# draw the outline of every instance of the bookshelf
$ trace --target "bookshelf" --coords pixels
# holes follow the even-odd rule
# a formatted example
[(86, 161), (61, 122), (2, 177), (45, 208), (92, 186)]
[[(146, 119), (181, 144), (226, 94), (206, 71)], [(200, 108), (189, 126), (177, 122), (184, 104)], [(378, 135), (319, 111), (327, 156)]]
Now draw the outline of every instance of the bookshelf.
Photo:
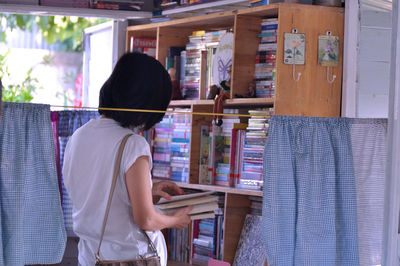
[(203, 15), (209, 13), (214, 13), (220, 11), (236, 10), (243, 8), (248, 8), (250, 5), (248, 0), (221, 0), (217, 1), (211, 1), (203, 3), (193, 4), (185, 6), (175, 7), (177, 8), (167, 9), (162, 11), (162, 15), (168, 15), (169, 17), (178, 18), (186, 17), (196, 15)]
[[(193, 31), (200, 30), (212, 31), (233, 29), (234, 38), (231, 83), (231, 99), (225, 100), (225, 108), (239, 108), (241, 113), (246, 114), (249, 109), (260, 107), (273, 107), (276, 115), (334, 117), (340, 117), (343, 43), (344, 21), (344, 8), (285, 3), (278, 3), (259, 7), (221, 12), (199, 16), (195, 16), (159, 23), (127, 27), (127, 50), (130, 45), (130, 37), (149, 37), (157, 39), (156, 58), (164, 65), (169, 46), (185, 46), (189, 41), (188, 37)], [(180, 187), (225, 193), (223, 260), (232, 263), (234, 259), (236, 249), (245, 217), (250, 210), (250, 196), (262, 197), (262, 192), (241, 189), (199, 184), (200, 138), (201, 125), (209, 125), (213, 117), (193, 114), (191, 123), (189, 182), (185, 183), (177, 182)], [(276, 55), (275, 93), (272, 98), (235, 98), (236, 93), (242, 95), (246, 92), (248, 84), (253, 80), (255, 69), (255, 56), (260, 41), (258, 36), (261, 22), (265, 18), (278, 18), (278, 30)], [(293, 28), (306, 35), (305, 48), (305, 65), (296, 65), (296, 72), (302, 72), (300, 79), (297, 83), (292, 77), (292, 65), (283, 64), (284, 51), (284, 33), (290, 33)], [(325, 35), (328, 30), (335, 36), (339, 36), (339, 66), (330, 69), (331, 73), (336, 75), (336, 79), (333, 83), (329, 83), (326, 78), (326, 68), (318, 64), (318, 35)], [(189, 108), (191, 112), (213, 112), (213, 100), (177, 100), (170, 103), (170, 107), (182, 107)]]
[(0, 11), (4, 13), (25, 14), (48, 16), (56, 15), (65, 16), (94, 17), (100, 18), (119, 19), (149, 19), (153, 16), (151, 12), (143, 11), (128, 11), (110, 10), (106, 10), (87, 8), (79, 8), (57, 7), (34, 5), (16, 4), (12, 4), (0, 3)]

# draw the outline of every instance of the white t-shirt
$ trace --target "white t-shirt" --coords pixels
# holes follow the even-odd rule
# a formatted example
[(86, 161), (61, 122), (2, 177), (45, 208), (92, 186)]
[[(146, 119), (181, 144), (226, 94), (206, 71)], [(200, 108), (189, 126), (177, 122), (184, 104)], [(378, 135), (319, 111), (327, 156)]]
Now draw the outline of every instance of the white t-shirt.
[[(91, 120), (75, 132), (68, 142), (64, 156), (63, 175), (64, 183), (73, 204), (73, 231), (81, 238), (78, 245), (79, 255), (79, 263), (84, 266), (95, 265), (95, 255), (99, 242), (102, 224), (111, 185), (113, 171), (118, 149), (123, 137), (133, 131), (119, 125), (115, 120), (106, 118), (100, 118)], [(101, 247), (100, 254), (102, 260), (109, 260), (134, 259), (141, 255), (149, 254), (148, 242), (139, 227), (134, 223), (132, 209), (125, 181), (125, 174), (139, 156), (149, 156), (150, 168), (152, 163), (149, 145), (142, 136), (135, 134), (128, 138), (122, 157), (120, 171), (118, 176), (103, 240)], [(161, 260), (161, 265), (166, 265), (167, 253), (164, 237), (160, 231), (151, 232), (146, 231), (156, 247)]]

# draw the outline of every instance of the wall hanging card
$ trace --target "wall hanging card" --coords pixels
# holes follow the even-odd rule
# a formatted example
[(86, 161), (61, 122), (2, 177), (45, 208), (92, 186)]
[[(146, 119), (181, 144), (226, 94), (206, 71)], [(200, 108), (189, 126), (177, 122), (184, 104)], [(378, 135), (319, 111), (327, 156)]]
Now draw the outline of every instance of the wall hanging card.
[(284, 64), (288, 64), (303, 65), (305, 64), (305, 34), (291, 33), (284, 33)]
[(339, 36), (321, 35), (319, 36), (318, 51), (318, 63), (323, 66), (331, 67), (335, 67), (338, 66), (339, 62)]

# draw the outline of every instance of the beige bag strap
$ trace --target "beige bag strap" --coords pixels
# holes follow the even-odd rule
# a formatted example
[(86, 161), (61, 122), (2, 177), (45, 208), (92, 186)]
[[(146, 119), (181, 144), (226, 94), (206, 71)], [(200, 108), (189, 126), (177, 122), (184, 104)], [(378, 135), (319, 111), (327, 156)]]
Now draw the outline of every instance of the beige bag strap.
[[(116, 184), (118, 174), (120, 170), (120, 168), (121, 160), (124, 148), (128, 138), (134, 134), (128, 134), (122, 139), (118, 152), (116, 160), (114, 167), (113, 177), (110, 191), (107, 204), (106, 210), (103, 221), (100, 239), (97, 251), (95, 255), (96, 259), (96, 260), (100, 260), (100, 249), (104, 234), (107, 221), (111, 204), (112, 199)], [(158, 256), (157, 251), (153, 243), (144, 230), (142, 230), (142, 231), (149, 242), (149, 245), (153, 252)]]

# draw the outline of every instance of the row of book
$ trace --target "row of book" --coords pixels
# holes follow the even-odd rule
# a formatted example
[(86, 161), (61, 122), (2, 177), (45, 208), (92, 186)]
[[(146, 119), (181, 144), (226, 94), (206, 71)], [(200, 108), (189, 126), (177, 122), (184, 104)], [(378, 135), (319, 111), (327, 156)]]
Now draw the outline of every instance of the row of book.
[(254, 82), (256, 86), (256, 97), (261, 98), (269, 98), (273, 97), (275, 90), (274, 82), (275, 78), (276, 68), (276, 55), (278, 32), (278, 18), (268, 18), (262, 20), (261, 25), (261, 33), (257, 36), (261, 39), (256, 54), (256, 62), (255, 67)]
[(155, 58), (156, 56), (156, 45), (157, 43), (156, 38), (141, 37), (137, 37), (133, 36), (130, 39), (130, 44), (129, 51), (132, 52), (137, 52), (144, 53)]
[(225, 198), (224, 194), (212, 195), (216, 192), (200, 192), (190, 189), (184, 189), (187, 194), (183, 195), (173, 196), (171, 200), (161, 199), (156, 206), (159, 211), (165, 214), (171, 214), (182, 208), (189, 206), (193, 206), (189, 214), (192, 220), (192, 224), (190, 230), (186, 229), (180, 230), (171, 229), (167, 230), (167, 243), (170, 259), (182, 262), (194, 261), (201, 262), (207, 262), (209, 258), (218, 259), (222, 259), (223, 213)]
[(189, 37), (189, 43), (186, 44), (186, 48), (183, 55), (185, 59), (184, 64), (184, 71), (182, 89), (184, 99), (196, 99), (205, 98), (208, 93), (209, 87), (215, 83), (213, 79), (213, 74), (212, 74), (214, 58), (221, 36), (225, 34), (227, 30), (221, 30), (219, 31), (213, 31), (209, 32), (201, 31), (195, 31)]
[(191, 115), (186, 113), (190, 111), (189, 109), (176, 109), (173, 111), (181, 112), (183, 113), (167, 113), (161, 122), (156, 125), (154, 129), (153, 152), (153, 169), (152, 171), (153, 177), (164, 179), (169, 179), (173, 181), (188, 182), (189, 174), (189, 156), (190, 146), (191, 124)]
[(62, 0), (64, 1), (56, 0), (39, 0), (39, 4), (43, 6), (67, 7), (80, 8), (93, 8), (100, 9), (119, 10), (138, 11), (142, 9), (144, 5), (144, 0)]
[(200, 148), (199, 181), (200, 184), (209, 184), (246, 189), (250, 189), (261, 190), (263, 182), (263, 153), (267, 138), (268, 132), (269, 119), (273, 112), (272, 108), (260, 110), (249, 110), (251, 117), (248, 124), (240, 123), (240, 119), (233, 115), (239, 111), (226, 109), (223, 112), (231, 111), (232, 116), (223, 119), (223, 123), (221, 127), (213, 125), (207, 126), (208, 125), (201, 126)]
[(212, 1), (217, 1), (215, 0), (162, 0), (160, 4), (161, 9), (166, 10), (164, 9), (168, 9), (175, 8), (181, 6), (186, 6), (196, 4), (204, 3)]
[(224, 218), (223, 214), (224, 202), (224, 198), (223, 194), (218, 196), (218, 209), (214, 211), (216, 217), (209, 218), (193, 221), (192, 226), (192, 245), (191, 264), (197, 265), (206, 264), (210, 258), (213, 259), (222, 259), (223, 255), (223, 224)]
[[(188, 262), (193, 265), (207, 265), (212, 260), (223, 260), (223, 249), (224, 215), (223, 213), (225, 198), (224, 194), (220, 193), (217, 195), (209, 195), (213, 192), (200, 192), (186, 189), (187, 195), (179, 196), (175, 196), (172, 198), (183, 198), (183, 199), (170, 202), (165, 200), (156, 206), (167, 205), (175, 206), (188, 204), (191, 205), (193, 200), (198, 202), (214, 196), (214, 203), (218, 207), (212, 208), (214, 216), (201, 219), (194, 219), (190, 227), (181, 230), (171, 229), (167, 229), (167, 243), (169, 259), (179, 262)], [(261, 225), (262, 197), (254, 196), (248, 196), (250, 201), (250, 213), (246, 216), (235, 255), (233, 265), (263, 265), (266, 259), (261, 241)], [(194, 204), (192, 209), (194, 209), (200, 204)], [(259, 255), (249, 257), (250, 253)], [(162, 211), (166, 209), (161, 208)]]

